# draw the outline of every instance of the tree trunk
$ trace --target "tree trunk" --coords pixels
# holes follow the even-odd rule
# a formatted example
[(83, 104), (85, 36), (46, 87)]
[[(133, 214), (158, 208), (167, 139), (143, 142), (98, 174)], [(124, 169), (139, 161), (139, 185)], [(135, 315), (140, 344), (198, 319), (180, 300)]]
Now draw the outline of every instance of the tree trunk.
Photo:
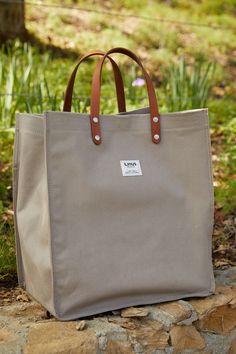
[(24, 0), (19, 0), (17, 1), (18, 3), (11, 2), (11, 0), (9, 0), (5, 2), (0, 2), (0, 39), (3, 40), (7, 40), (7, 39), (19, 37), (20, 38), (24, 38), (26, 34), (25, 23), (24, 21), (25, 17)]

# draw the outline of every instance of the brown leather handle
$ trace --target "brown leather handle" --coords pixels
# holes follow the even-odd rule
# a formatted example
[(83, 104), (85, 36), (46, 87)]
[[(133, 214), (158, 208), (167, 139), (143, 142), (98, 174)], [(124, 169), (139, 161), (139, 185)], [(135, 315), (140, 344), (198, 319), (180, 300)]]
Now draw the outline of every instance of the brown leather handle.
[(118, 47), (110, 50), (106, 53), (97, 65), (93, 77), (92, 85), (91, 104), (91, 109), (90, 120), (92, 136), (94, 143), (98, 145), (101, 143), (101, 131), (99, 119), (100, 105), (101, 79), (101, 74), (103, 66), (105, 60), (108, 55), (115, 53), (119, 53), (124, 54), (128, 56), (132, 59), (141, 67), (145, 80), (147, 88), (150, 108), (150, 118), (152, 137), (152, 141), (156, 144), (160, 142), (160, 117), (157, 100), (153, 84), (148, 74), (144, 68), (140, 60), (134, 53), (127, 49)]
[[(72, 99), (74, 84), (77, 71), (81, 63), (88, 58), (92, 56), (99, 55), (103, 55), (106, 53), (99, 51), (93, 51), (82, 57), (74, 69), (69, 80), (66, 91), (65, 96), (64, 102), (63, 111), (70, 112), (71, 110), (72, 103)], [(125, 96), (124, 89), (124, 85), (121, 73), (119, 68), (115, 61), (112, 58), (108, 57), (112, 65), (113, 70), (115, 79), (116, 91), (119, 112), (126, 112)]]

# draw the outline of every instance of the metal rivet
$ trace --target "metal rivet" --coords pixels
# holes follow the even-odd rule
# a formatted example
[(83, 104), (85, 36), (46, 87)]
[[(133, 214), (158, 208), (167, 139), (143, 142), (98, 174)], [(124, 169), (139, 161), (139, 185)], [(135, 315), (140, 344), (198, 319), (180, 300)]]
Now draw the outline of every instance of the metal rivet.
[(160, 120), (159, 119), (158, 117), (153, 117), (153, 122), (156, 123)]
[(154, 137), (155, 140), (159, 140), (159, 135), (157, 134), (155, 134)]
[(101, 139), (99, 135), (95, 135), (95, 137), (94, 137), (96, 141), (100, 141), (100, 139)]
[(97, 117), (93, 117), (93, 121), (94, 123), (98, 123), (98, 121), (99, 121)]

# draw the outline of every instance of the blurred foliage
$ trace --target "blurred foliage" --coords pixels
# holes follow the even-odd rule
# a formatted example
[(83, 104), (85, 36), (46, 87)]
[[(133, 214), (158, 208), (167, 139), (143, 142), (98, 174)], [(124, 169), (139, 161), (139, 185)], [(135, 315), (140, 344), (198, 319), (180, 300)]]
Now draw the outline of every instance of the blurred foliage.
[(175, 8), (182, 8), (191, 9), (194, 5), (198, 5), (199, 8), (203, 13), (210, 14), (222, 15), (223, 13), (236, 14), (236, 1), (234, 0), (200, 0), (202, 1), (196, 0), (164, 0), (163, 2)]
[(236, 1), (234, 0), (210, 0), (205, 0), (203, 1), (202, 2), (202, 8), (206, 13), (220, 15), (226, 13), (232, 14), (236, 14)]
[(15, 250), (14, 226), (13, 224), (12, 201), (12, 167), (13, 141), (14, 135), (11, 133), (6, 133), (0, 132), (0, 281), (5, 278), (9, 279), (14, 278), (16, 273)]

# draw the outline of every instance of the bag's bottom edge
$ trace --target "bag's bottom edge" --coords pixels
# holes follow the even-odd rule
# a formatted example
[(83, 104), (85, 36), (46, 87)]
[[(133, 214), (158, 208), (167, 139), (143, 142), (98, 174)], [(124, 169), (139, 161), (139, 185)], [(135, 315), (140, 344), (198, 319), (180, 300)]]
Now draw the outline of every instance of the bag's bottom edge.
[(153, 297), (148, 297), (148, 299), (136, 300), (125, 300), (117, 302), (117, 304), (112, 303), (104, 305), (98, 306), (89, 309), (81, 310), (77, 311), (72, 314), (63, 314), (58, 312), (52, 313), (53, 316), (62, 321), (66, 321), (75, 320), (87, 317), (95, 316), (99, 314), (104, 314), (109, 311), (120, 310), (124, 308), (135, 306), (148, 306), (157, 305), (161, 303), (173, 301), (179, 301), (179, 300), (197, 297), (206, 297), (214, 294), (214, 290), (210, 289), (211, 290), (185, 294), (187, 295), (178, 295), (180, 296), (175, 295), (162, 297), (157, 296)]

